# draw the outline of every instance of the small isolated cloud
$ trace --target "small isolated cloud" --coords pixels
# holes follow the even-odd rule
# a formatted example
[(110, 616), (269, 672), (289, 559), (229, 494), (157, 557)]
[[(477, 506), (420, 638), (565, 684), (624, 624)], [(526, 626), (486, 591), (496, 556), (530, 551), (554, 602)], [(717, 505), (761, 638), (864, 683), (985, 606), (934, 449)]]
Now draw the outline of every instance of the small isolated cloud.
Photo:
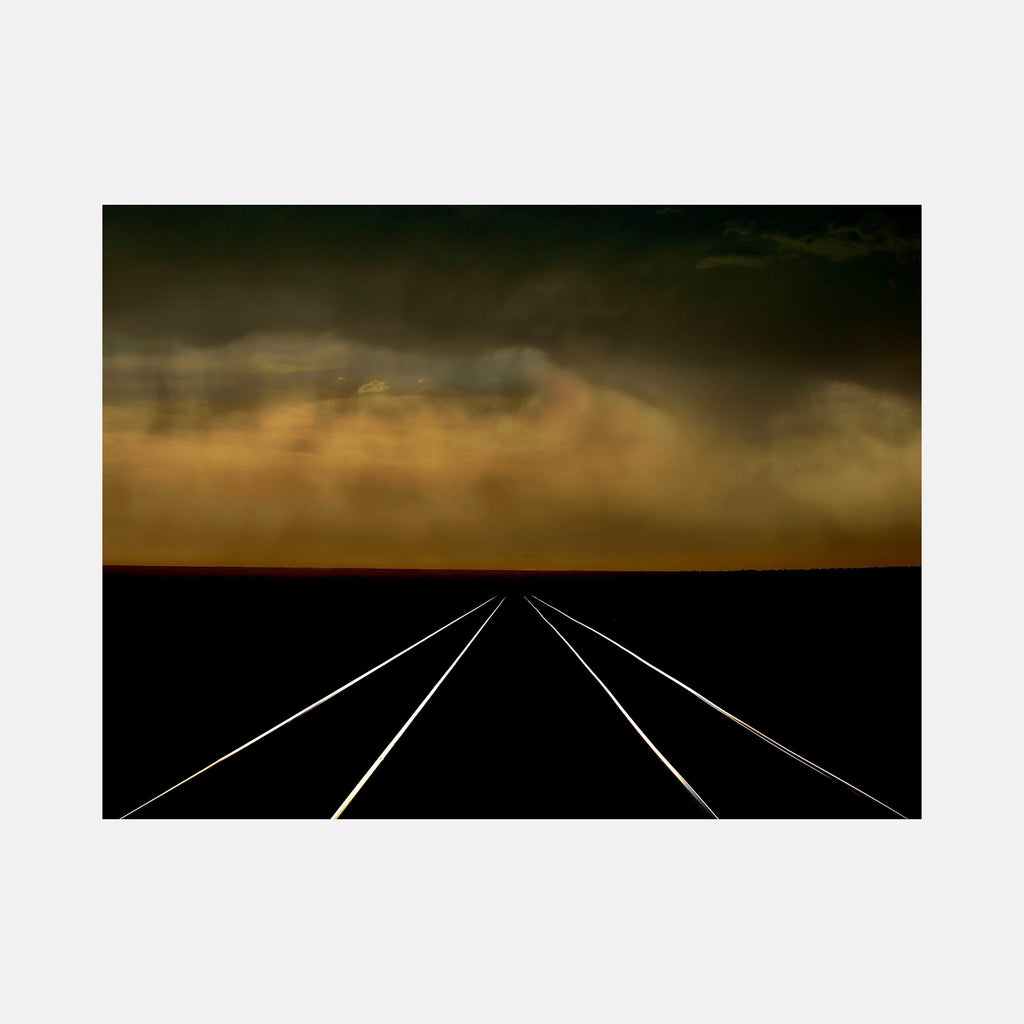
[(705, 257), (696, 264), (696, 269), (703, 270), (723, 266), (751, 267), (758, 268), (762, 267), (764, 262), (761, 257), (736, 254), (728, 254), (730, 255)]
[(760, 235), (765, 239), (777, 244), (780, 256), (812, 256), (840, 262), (863, 257), (875, 252), (888, 252), (898, 257), (920, 250), (920, 240), (900, 237), (894, 234), (873, 232), (857, 227), (832, 227), (820, 234), (795, 237), (779, 233)]
[(763, 248), (766, 241), (774, 247), (772, 251), (757, 253), (728, 253), (704, 257), (695, 265), (698, 270), (727, 266), (761, 268), (785, 260), (808, 257), (840, 263), (864, 258), (877, 253), (887, 253), (901, 261), (920, 252), (920, 239), (901, 236), (889, 230), (873, 230), (855, 225), (843, 226), (830, 225), (825, 230), (801, 235), (793, 235), (780, 232), (757, 232), (751, 227), (731, 226), (722, 233), (727, 236), (748, 236), (754, 244)]
[(387, 382), (380, 380), (371, 380), (359, 386), (357, 393), (359, 395), (371, 394), (384, 392), (390, 390), (390, 386)]

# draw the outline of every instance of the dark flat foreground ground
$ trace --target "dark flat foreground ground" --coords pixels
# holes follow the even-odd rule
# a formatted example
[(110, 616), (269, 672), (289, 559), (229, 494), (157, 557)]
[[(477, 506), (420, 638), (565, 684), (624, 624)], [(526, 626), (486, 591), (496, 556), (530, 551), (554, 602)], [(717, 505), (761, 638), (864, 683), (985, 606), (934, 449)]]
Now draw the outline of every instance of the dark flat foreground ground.
[[(705, 818), (706, 814), (622, 716), (606, 693), (522, 596), (533, 593), (624, 644), (758, 729), (912, 818), (920, 816), (920, 572), (919, 568), (777, 572), (412, 575), (107, 569), (104, 573), (104, 817), (118, 817), (493, 595), (506, 601), (346, 811), (344, 818)], [(329, 818), (494, 608), (493, 602), (325, 704), (138, 812), (137, 818)], [(885, 809), (784, 755), (591, 632), (540, 606), (670, 762), (721, 818), (893, 818)]]

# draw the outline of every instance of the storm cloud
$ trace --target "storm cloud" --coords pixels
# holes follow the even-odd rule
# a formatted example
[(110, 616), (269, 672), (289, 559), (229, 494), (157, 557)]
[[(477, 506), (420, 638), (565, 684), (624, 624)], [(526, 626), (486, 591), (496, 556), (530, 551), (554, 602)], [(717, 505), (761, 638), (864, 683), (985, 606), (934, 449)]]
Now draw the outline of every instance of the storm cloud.
[(916, 563), (920, 536), (920, 237), (918, 208), (147, 208), (113, 207), (105, 214), (105, 561), (138, 563), (551, 568), (718, 568)]

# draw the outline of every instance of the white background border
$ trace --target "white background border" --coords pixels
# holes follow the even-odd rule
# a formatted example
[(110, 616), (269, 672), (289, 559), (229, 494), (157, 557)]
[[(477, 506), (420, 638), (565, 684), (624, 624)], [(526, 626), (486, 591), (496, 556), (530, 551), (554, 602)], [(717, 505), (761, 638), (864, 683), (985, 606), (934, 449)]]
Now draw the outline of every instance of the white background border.
[[(47, 4), (6, 14), (3, 71), (7, 112), (4, 280), (9, 287), (4, 412), (8, 540), (5, 758), (10, 1019), (19, 1021), (190, 1022), (223, 1021), (750, 1021), (826, 1022), (999, 1021), (1011, 1016), (1015, 885), (1010, 874), (1016, 804), (1009, 793), (1019, 716), (1018, 597), (1008, 584), (1020, 570), (1017, 426), (1020, 250), (1017, 59), (1008, 4), (978, 3), (969, 10), (873, 0), (855, 5), (721, 3), (699, 13), (683, 5), (514, 4)], [(100, 820), (100, 204), (137, 203), (923, 203), (925, 289), (925, 808), (923, 821), (753, 822), (121, 822)], [(880, 697), (871, 678), (857, 699)]]

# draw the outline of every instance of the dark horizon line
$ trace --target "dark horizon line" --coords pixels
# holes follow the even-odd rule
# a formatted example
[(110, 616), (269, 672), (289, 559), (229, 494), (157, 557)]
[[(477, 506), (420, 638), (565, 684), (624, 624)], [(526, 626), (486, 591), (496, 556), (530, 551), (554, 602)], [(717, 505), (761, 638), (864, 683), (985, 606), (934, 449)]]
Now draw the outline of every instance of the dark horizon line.
[(486, 577), (609, 575), (660, 575), (690, 573), (738, 573), (868, 571), (883, 569), (921, 569), (921, 564), (850, 566), (797, 567), (663, 570), (628, 569), (494, 569), (349, 567), (152, 565), (104, 563), (102, 567), (104, 573), (128, 574), (235, 575), (298, 576), (409, 576)]

